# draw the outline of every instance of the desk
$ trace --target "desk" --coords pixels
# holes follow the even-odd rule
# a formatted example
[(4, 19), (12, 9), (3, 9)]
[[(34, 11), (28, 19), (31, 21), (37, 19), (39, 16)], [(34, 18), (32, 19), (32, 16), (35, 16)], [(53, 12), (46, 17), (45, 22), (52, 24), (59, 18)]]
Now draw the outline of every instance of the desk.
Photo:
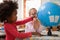
[[(60, 40), (60, 32), (58, 31), (52, 31), (52, 34), (57, 34), (59, 36), (57, 37), (51, 36), (47, 36), (37, 37), (33, 37), (33, 40), (37, 39), (40, 40)], [(47, 31), (45, 30), (41, 32), (41, 34), (46, 35), (47, 35)]]
[[(56, 35), (60, 36), (60, 31), (52, 31), (52, 34), (58, 34)], [(41, 32), (41, 34), (46, 35), (47, 35), (47, 32), (49, 32), (45, 30)]]
[[(36, 36), (31, 36), (33, 37), (26, 39), (28, 38), (22, 39), (25, 40), (60, 40), (60, 32), (56, 31), (52, 31), (53, 34), (58, 34), (59, 36), (59, 37), (47, 36), (40, 36), (42, 37)], [(1, 36), (5, 36), (5, 32), (0, 32), (0, 36), (3, 37)], [(47, 35), (47, 31), (42, 31), (41, 34), (46, 35)], [(26, 29), (18, 29), (18, 31), (24, 31)], [(1, 38), (0, 40), (2, 40)], [(4, 39), (3, 38), (3, 40), (4, 40)], [(16, 40), (17, 40), (17, 39), (16, 38)], [(18, 40), (19, 40), (19, 39), (18, 38)]]
[[(56, 31), (52, 31), (52, 34), (57, 34), (58, 36), (59, 37), (54, 36), (56, 37), (52, 36), (41, 36), (41, 37), (33, 35), (31, 38), (26, 38), (22, 40), (60, 40), (60, 32)], [(41, 34), (46, 35), (47, 35), (47, 31), (45, 30), (41, 32)]]
[(32, 40), (60, 40), (60, 37), (55, 37), (47, 36), (43, 36), (41, 37), (32, 37)]

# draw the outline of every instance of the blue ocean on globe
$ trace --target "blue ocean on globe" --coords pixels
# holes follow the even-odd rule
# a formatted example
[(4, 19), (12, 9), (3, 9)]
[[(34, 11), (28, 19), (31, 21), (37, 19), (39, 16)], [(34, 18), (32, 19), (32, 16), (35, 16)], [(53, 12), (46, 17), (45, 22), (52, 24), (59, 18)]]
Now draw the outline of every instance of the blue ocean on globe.
[(54, 26), (58, 26), (60, 23), (60, 6), (56, 4), (51, 2), (48, 2), (44, 4), (39, 8), (37, 15), (38, 18), (42, 25), (44, 25), (46, 27)]

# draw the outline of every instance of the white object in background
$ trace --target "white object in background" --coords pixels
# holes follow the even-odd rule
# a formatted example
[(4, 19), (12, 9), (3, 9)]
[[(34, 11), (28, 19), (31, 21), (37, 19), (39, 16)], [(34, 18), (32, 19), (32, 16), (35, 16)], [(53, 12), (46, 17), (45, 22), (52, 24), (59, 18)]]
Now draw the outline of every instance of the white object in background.
[(55, 16), (55, 22), (57, 23), (59, 19), (59, 16)]
[(0, 0), (0, 3), (4, 1), (2, 0)]
[(54, 16), (49, 16), (50, 22), (54, 22)]

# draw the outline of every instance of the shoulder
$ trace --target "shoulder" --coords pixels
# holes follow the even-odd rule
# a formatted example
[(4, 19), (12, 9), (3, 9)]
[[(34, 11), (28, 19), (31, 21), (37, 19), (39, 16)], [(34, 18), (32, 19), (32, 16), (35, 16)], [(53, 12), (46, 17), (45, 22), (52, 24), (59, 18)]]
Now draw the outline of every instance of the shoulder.
[(8, 27), (12, 26), (12, 24), (6, 23), (4, 23), (4, 27)]

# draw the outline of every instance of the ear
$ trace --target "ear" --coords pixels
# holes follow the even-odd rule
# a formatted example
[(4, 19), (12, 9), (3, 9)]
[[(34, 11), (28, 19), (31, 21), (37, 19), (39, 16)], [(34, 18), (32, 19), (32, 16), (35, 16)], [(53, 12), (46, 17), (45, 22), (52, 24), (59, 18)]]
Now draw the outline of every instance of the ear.
[(11, 18), (9, 17), (5, 18), (8, 20)]

